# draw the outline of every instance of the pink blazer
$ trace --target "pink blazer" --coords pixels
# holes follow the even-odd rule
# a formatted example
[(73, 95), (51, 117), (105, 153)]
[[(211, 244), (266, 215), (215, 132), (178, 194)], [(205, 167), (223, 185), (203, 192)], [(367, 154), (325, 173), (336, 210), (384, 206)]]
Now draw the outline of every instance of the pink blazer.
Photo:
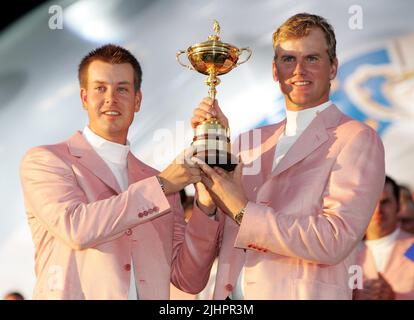
[[(414, 262), (405, 256), (404, 254), (414, 243), (414, 235), (408, 233), (402, 230), (401, 229), (384, 271), (382, 275), (392, 287), (396, 295), (396, 300), (414, 300)], [(364, 280), (374, 279), (378, 279), (378, 273), (376, 269), (374, 258), (370, 250), (362, 243), (357, 256), (357, 263), (362, 267), (364, 275)]]
[(35, 247), (35, 271), (37, 279), (34, 291), (34, 299), (126, 299), (129, 287), (132, 257), (134, 263), (139, 299), (169, 299), (170, 279), (178, 288), (195, 294), (203, 289), (208, 279), (210, 269), (216, 254), (219, 223), (195, 212), (186, 228), (183, 212), (178, 195), (165, 197), (155, 176), (157, 171), (139, 161), (132, 153), (128, 153), (128, 170), (129, 188), (122, 193), (111, 171), (83, 137), (82, 133), (78, 132), (68, 140), (60, 144), (33, 148), (24, 157), (21, 164), (21, 180), (23, 188), (27, 215)]
[[(277, 142), (285, 127), (285, 122), (260, 128), (261, 138), (254, 144), (253, 130), (240, 136), (234, 145), (238, 150), (245, 167), (243, 173), (243, 185), (249, 201), (240, 227), (229, 218), (225, 218), (224, 232), (222, 236), (214, 299), (225, 299), (233, 289), (243, 264), (245, 268), (244, 290), (246, 299), (352, 299), (352, 290), (348, 287), (349, 267), (355, 263), (355, 247), (364, 234), (384, 185), (384, 152), (381, 140), (373, 129), (346, 116), (333, 105), (318, 114), (306, 130), (299, 138), (272, 173), (271, 170)], [(245, 174), (252, 168), (261, 169), (253, 174)], [(251, 143), (246, 146), (247, 139)]]

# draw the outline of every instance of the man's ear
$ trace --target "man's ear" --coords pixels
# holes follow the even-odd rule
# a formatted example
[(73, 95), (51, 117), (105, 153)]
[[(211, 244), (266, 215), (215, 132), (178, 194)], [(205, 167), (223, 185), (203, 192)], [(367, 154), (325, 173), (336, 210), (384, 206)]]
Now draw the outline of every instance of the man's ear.
[(135, 93), (135, 97), (134, 110), (136, 112), (138, 112), (140, 109), (142, 98), (142, 94), (141, 90), (139, 90)]
[(332, 80), (336, 77), (337, 73), (338, 65), (338, 60), (336, 57), (331, 64), (330, 68), (330, 72), (329, 79)]
[(84, 109), (87, 110), (87, 90), (85, 88), (81, 88), (80, 91), (80, 96), (82, 103)]
[(278, 82), (277, 65), (276, 67), (275, 57), (272, 61), (272, 70), (273, 78), (275, 82)]

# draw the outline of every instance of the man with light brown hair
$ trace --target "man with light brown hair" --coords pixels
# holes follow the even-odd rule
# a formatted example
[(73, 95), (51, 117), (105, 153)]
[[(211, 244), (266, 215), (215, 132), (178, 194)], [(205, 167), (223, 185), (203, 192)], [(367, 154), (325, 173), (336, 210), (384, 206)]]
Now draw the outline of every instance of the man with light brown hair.
[[(203, 187), (198, 186), (197, 201), (193, 212), (202, 211), (211, 215), (216, 209), (220, 219), (225, 219), (225, 224), (220, 251), (214, 299), (224, 299), (229, 296), (233, 299), (352, 299), (352, 289), (348, 284), (350, 267), (355, 264), (355, 248), (362, 238), (381, 192), (384, 181), (384, 150), (380, 139), (373, 129), (344, 115), (329, 99), (331, 82), (336, 76), (338, 65), (335, 36), (332, 26), (321, 16), (304, 13), (292, 16), (277, 29), (273, 36), (274, 53), (273, 76), (284, 95), (286, 108), (286, 119), (279, 123), (256, 129), (240, 135), (234, 144), (234, 152), (241, 160), (233, 174), (198, 162), (206, 177), (202, 176)], [(192, 126), (214, 115), (224, 126), (228, 126), (229, 122), (215, 101), (205, 98), (194, 111)], [(259, 131), (261, 135), (260, 145), (246, 145), (245, 141), (254, 141), (253, 136)], [(253, 173), (250, 169), (260, 167), (260, 172)]]
[(138, 60), (127, 50), (119, 46), (108, 44), (93, 50), (82, 59), (79, 68), (80, 96), (83, 107), (88, 115), (88, 125), (64, 142), (32, 148), (24, 157), (21, 164), (21, 176), (27, 216), (35, 245), (35, 262), (36, 282), (33, 299), (141, 299), (169, 299), (170, 282), (186, 292), (197, 293), (203, 289), (208, 280), (210, 269), (215, 257), (219, 224), (200, 212), (194, 214), (186, 226), (178, 192), (187, 185), (200, 181), (200, 169), (183, 155), (179, 157), (160, 173), (137, 159), (131, 152), (127, 135), (136, 113), (140, 110), (142, 95), (140, 87), (142, 74)]

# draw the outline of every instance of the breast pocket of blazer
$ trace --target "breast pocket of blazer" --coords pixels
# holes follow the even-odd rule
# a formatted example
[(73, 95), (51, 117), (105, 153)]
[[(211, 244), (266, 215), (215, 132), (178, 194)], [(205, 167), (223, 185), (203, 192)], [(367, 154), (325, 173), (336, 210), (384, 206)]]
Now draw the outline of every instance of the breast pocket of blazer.
[(310, 186), (324, 182), (329, 174), (329, 168), (327, 165), (323, 165), (315, 168), (312, 168), (307, 170), (296, 172), (292, 172), (292, 175), (288, 179), (289, 184), (294, 185), (310, 185)]
[(287, 194), (300, 194), (300, 201), (307, 207), (317, 205), (319, 205), (323, 193), (326, 187), (326, 183), (329, 178), (329, 168), (326, 166), (322, 166), (294, 174), (291, 178), (287, 180)]

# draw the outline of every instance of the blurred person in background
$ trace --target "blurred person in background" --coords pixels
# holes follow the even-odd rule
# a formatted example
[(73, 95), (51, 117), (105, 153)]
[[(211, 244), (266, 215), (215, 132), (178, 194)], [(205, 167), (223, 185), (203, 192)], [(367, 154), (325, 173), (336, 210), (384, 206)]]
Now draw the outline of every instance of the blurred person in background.
[(407, 233), (399, 228), (398, 216), (400, 196), (400, 192), (399, 187), (393, 179), (387, 176), (385, 182), (381, 197), (376, 207), (369, 225), (367, 229), (364, 243), (362, 243), (357, 256), (357, 264), (361, 266), (363, 271), (363, 289), (354, 289), (354, 300), (399, 300), (414, 299), (414, 235)]
[(3, 298), (3, 300), (25, 300), (24, 296), (20, 293), (15, 291), (14, 292), (10, 292), (6, 294)]
[(401, 229), (414, 235), (414, 202), (413, 195), (410, 189), (406, 186), (400, 186), (400, 209), (398, 213), (398, 217), (400, 222)]

